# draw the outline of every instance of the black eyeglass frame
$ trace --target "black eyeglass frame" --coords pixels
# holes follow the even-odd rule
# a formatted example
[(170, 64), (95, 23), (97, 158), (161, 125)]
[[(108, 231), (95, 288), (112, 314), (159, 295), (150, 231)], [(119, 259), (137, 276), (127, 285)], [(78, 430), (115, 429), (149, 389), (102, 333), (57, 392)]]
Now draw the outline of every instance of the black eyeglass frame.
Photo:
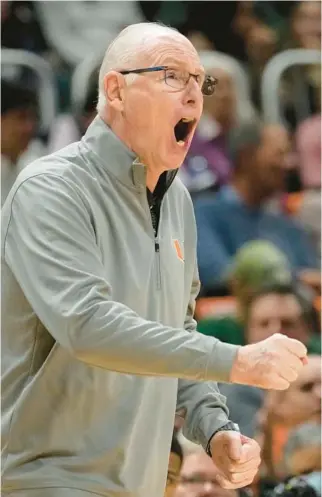
[[(139, 74), (147, 72), (154, 72), (165, 71), (165, 83), (166, 81), (166, 70), (175, 70), (168, 66), (154, 66), (156, 67), (141, 68), (137, 69), (117, 71), (122, 75), (135, 74)], [(215, 88), (218, 83), (218, 79), (217, 79), (210, 75), (205, 75), (205, 79), (201, 88), (202, 94), (206, 96), (210, 96), (214, 94)], [(189, 76), (195, 78), (199, 75), (193, 74), (188, 72)]]

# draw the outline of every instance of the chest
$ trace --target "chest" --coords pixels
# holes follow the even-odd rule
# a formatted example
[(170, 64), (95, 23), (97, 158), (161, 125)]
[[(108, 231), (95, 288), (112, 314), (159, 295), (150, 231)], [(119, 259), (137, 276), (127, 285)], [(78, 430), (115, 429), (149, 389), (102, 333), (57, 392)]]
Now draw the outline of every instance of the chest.
[[(95, 200), (92, 204), (93, 217), (92, 222), (99, 251), (105, 272), (104, 276), (111, 286), (113, 298), (129, 306), (143, 317), (150, 319), (162, 319), (164, 324), (178, 325), (182, 326), (182, 319), (187, 308), (189, 295), (187, 291), (191, 277), (186, 271), (185, 248), (185, 232), (180, 203), (173, 202), (165, 196), (160, 205), (160, 212), (151, 211), (145, 191), (141, 193), (135, 193), (122, 188), (122, 192), (110, 190), (108, 195), (97, 195)], [(192, 263), (189, 249), (187, 253), (189, 268)], [(154, 217), (158, 217), (157, 224)]]

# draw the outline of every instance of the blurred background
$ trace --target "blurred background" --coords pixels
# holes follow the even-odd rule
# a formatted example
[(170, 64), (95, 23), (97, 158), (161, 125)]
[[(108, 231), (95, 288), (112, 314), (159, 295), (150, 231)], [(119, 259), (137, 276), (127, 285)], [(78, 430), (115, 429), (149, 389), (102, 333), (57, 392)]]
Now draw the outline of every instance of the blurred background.
[[(317, 1), (260, 1), (62, 1), (1, 1), (1, 199), (3, 203), (19, 171), (33, 160), (80, 139), (96, 114), (98, 69), (107, 45), (128, 24), (145, 21), (158, 21), (176, 28), (189, 38), (199, 52), (204, 69), (219, 80), (214, 96), (205, 98), (204, 112), (186, 160), (178, 174), (193, 198), (198, 231), (198, 262), (202, 289), (195, 309), (199, 332), (236, 344), (254, 343), (278, 331), (305, 342), (311, 357), (303, 376), (286, 392), (265, 392), (254, 388), (228, 385), (221, 385), (222, 392), (227, 396), (232, 418), (246, 435), (258, 438), (263, 448), (263, 462), (258, 481), (250, 491), (255, 495), (264, 495), (289, 476), (311, 478), (310, 485), (321, 488), (321, 348), (320, 321), (321, 299), (321, 2)], [(191, 458), (182, 467), (187, 479), (177, 487), (169, 482), (169, 492), (180, 497), (236, 497), (238, 492), (219, 489), (212, 481), (214, 469), (208, 467), (196, 447), (190, 445), (179, 435), (184, 451)], [(204, 470), (204, 484), (193, 480), (193, 473)], [(182, 418), (178, 417), (175, 430), (180, 433)]]

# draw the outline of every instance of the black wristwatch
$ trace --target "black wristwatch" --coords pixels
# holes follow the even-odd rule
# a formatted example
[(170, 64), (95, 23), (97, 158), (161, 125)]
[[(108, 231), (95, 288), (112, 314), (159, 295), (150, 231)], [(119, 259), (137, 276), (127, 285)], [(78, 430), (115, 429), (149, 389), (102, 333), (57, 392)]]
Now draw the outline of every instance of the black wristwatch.
[(206, 452), (210, 457), (212, 456), (210, 448), (210, 443), (215, 434), (221, 431), (233, 431), (240, 432), (239, 426), (237, 424), (230, 421), (228, 422), (220, 428), (215, 431), (212, 435), (209, 440), (206, 448)]

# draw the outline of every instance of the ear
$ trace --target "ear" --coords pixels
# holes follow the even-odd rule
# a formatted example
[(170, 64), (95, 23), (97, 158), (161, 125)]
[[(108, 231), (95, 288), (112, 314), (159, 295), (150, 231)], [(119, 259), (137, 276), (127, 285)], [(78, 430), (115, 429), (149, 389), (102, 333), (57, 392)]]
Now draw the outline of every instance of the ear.
[(106, 98), (110, 107), (111, 107), (118, 111), (122, 112), (124, 107), (124, 91), (125, 85), (124, 76), (119, 73), (115, 71), (109, 71), (104, 78), (104, 87)]

